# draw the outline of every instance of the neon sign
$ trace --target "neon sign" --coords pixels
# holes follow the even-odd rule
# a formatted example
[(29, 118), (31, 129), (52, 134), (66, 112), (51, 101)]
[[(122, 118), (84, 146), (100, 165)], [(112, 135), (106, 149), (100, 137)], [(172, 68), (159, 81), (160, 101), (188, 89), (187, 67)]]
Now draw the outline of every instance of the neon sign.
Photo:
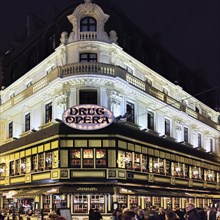
[(92, 104), (86, 104), (84, 105), (80, 105), (71, 107), (64, 112), (63, 115), (63, 122), (70, 127), (81, 130), (94, 130), (101, 129), (108, 126), (113, 122), (114, 118), (113, 114), (111, 111), (104, 107)]

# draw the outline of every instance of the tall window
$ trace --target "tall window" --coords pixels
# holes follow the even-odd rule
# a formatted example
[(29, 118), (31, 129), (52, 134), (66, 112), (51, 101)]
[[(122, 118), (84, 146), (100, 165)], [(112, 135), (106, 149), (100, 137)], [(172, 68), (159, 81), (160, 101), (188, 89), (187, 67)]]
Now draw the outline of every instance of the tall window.
[(29, 113), (25, 115), (25, 131), (29, 131), (30, 129), (30, 113)]
[(97, 28), (96, 20), (94, 18), (90, 17), (86, 17), (82, 19), (81, 18), (80, 25), (80, 31), (83, 32), (95, 32)]
[(80, 62), (97, 62), (97, 54), (95, 53), (81, 53), (80, 56)]
[(213, 140), (214, 139), (210, 138), (210, 152), (213, 152), (214, 148), (213, 150)]
[(38, 170), (43, 171), (45, 166), (44, 167), (45, 163), (44, 153), (40, 153), (38, 156)]
[(97, 90), (80, 90), (79, 93), (79, 104), (97, 104)]
[(154, 130), (154, 113), (152, 112), (148, 112), (148, 116), (147, 114), (148, 118), (148, 123), (147, 121), (148, 125), (148, 129), (153, 130)]
[(96, 153), (96, 168), (99, 168), (106, 167), (106, 160), (107, 162), (106, 154), (106, 150), (102, 149), (100, 149), (98, 150), (97, 148)]
[(26, 164), (27, 166), (26, 162), (26, 158), (22, 158), (21, 161), (20, 168), (21, 166), (21, 174), (25, 174), (26, 172), (27, 167)]
[(10, 122), (9, 125), (8, 129), (9, 127), (9, 138), (12, 138), (13, 136), (13, 122)]
[(140, 155), (139, 153), (134, 153), (134, 162), (133, 169), (136, 170), (141, 170), (141, 163), (140, 158), (141, 160)]
[(93, 150), (91, 149), (84, 149), (83, 152), (83, 167), (86, 168), (93, 168), (94, 166), (94, 159)]
[(37, 155), (33, 155), (31, 159), (31, 170), (32, 172), (36, 172), (38, 168), (38, 160)]
[(47, 123), (51, 122), (52, 118), (52, 103), (53, 102), (49, 103), (45, 106), (45, 123)]
[(52, 167), (52, 152), (46, 152), (45, 155), (45, 168), (47, 169), (51, 169)]
[(202, 137), (200, 133), (198, 133), (198, 147), (201, 147), (202, 145)]
[(10, 163), (10, 175), (13, 175), (11, 176), (15, 175), (15, 163), (16, 162), (12, 161)]
[(188, 139), (188, 128), (186, 127), (184, 127), (184, 140), (187, 144), (189, 140)]
[(70, 166), (74, 168), (80, 168), (81, 166), (81, 153), (80, 149), (76, 149), (78, 150), (71, 150), (70, 153)]
[(3, 163), (1, 164), (0, 165), (0, 177), (5, 177), (6, 173), (6, 165), (7, 164)]
[(134, 123), (135, 121), (135, 115), (134, 104), (129, 102), (127, 102), (126, 105), (126, 112), (128, 115), (127, 121)]
[(165, 119), (165, 135), (170, 136), (170, 120), (169, 119)]

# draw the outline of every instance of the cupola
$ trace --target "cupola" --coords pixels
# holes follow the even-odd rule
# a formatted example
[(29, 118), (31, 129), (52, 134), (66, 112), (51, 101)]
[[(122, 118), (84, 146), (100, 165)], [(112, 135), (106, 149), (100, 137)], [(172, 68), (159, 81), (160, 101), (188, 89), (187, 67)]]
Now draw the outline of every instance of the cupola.
[(76, 7), (76, 8), (71, 15), (67, 16), (68, 19), (72, 25), (72, 31), (68, 36), (68, 32), (62, 32), (60, 40), (62, 44), (66, 44), (71, 43), (77, 41), (92, 41), (90, 40), (112, 43), (112, 42), (117, 43), (117, 35), (115, 31), (111, 30), (108, 35), (104, 30), (105, 24), (109, 17), (109, 15), (105, 14), (101, 8), (97, 5), (93, 3), (92, 4), (92, 0), (84, 0), (84, 3)]

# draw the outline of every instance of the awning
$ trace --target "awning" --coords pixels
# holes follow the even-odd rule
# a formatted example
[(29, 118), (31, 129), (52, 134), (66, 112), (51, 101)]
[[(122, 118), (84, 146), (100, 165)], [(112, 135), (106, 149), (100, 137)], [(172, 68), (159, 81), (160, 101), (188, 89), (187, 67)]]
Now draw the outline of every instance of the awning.
[(33, 188), (20, 190), (18, 193), (13, 196), (13, 198), (33, 198), (42, 194), (48, 195), (53, 194), (57, 194), (59, 193), (59, 189), (56, 187), (52, 188), (54, 187), (45, 187), (41, 188)]
[(194, 193), (178, 190), (172, 189), (174, 190), (166, 189), (157, 188), (159, 189), (150, 188), (146, 188), (130, 187), (124, 187), (123, 185), (120, 191), (123, 193), (127, 193), (122, 190), (123, 189), (124, 189), (128, 190), (127, 194), (131, 193), (136, 195), (147, 196), (151, 196), (168, 197), (189, 198), (195, 197), (200, 198), (219, 198), (220, 200), (220, 194), (213, 192), (202, 193), (192, 192)]
[(13, 195), (13, 198), (33, 198), (40, 195), (50, 195), (68, 193), (82, 193), (86, 194), (97, 193), (108, 193), (112, 194), (114, 193), (113, 186), (78, 186), (65, 185), (61, 186), (49, 187), (36, 188), (32, 188), (20, 190), (17, 194)]
[(146, 188), (130, 187), (126, 187), (124, 188), (128, 190), (132, 193), (137, 195), (146, 196), (151, 196), (168, 197), (190, 197), (190, 195), (187, 195), (185, 192), (181, 191), (165, 189), (160, 189)]

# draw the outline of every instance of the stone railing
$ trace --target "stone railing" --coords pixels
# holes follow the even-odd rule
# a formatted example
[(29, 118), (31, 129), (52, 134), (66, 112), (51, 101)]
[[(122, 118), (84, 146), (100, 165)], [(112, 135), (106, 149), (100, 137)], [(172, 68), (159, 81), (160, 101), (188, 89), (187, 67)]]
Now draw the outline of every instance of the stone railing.
[(210, 119), (198, 113), (192, 109), (186, 106), (183, 106), (183, 104), (157, 89), (153, 87), (146, 82), (129, 73), (124, 69), (118, 66), (114, 66), (109, 64), (99, 63), (93, 62), (95, 63), (88, 63), (76, 63), (70, 64), (60, 67), (54, 69), (47, 75), (17, 95), (1, 105), (0, 112), (3, 112), (10, 108), (14, 105), (22, 101), (36, 92), (47, 86), (51, 82), (58, 78), (63, 78), (76, 75), (90, 75), (88, 74), (104, 75), (114, 77), (118, 77), (128, 82), (128, 83), (158, 99), (169, 105), (174, 107), (181, 111), (185, 112), (192, 117), (197, 119), (202, 122), (220, 131), (220, 126), (216, 123)]
[(79, 35), (79, 39), (82, 40), (96, 40), (97, 38), (97, 32), (80, 32)]

